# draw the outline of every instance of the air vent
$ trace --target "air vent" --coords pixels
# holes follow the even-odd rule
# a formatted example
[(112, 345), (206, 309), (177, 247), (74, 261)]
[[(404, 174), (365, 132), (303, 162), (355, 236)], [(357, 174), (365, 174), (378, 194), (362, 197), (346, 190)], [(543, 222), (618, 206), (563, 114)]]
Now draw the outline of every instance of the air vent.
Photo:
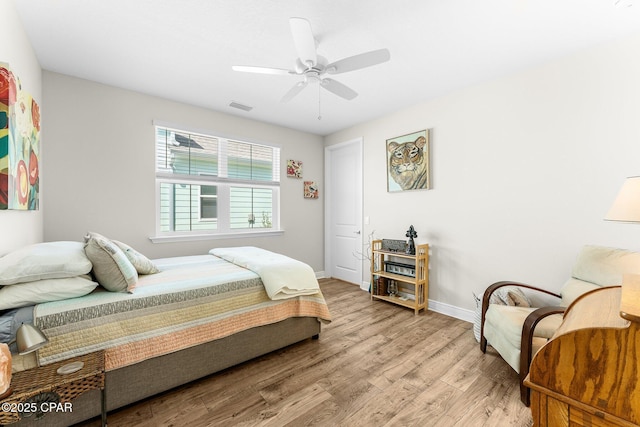
[(254, 108), (253, 107), (241, 104), (234, 101), (233, 101), (228, 105), (231, 107), (239, 109), (246, 111), (250, 111)]

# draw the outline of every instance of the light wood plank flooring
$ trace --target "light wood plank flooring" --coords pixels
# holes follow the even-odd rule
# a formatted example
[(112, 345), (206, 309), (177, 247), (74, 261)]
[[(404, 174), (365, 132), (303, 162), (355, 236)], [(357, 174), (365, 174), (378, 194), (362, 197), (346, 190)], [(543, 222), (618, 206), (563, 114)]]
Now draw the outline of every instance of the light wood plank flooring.
[[(323, 328), (319, 340), (308, 340), (205, 378), (109, 414), (109, 426), (344, 426), (532, 426), (531, 412), (520, 402), (517, 375), (491, 348), (483, 355), (473, 336), (471, 324), (433, 312), (414, 314), (412, 310), (381, 301), (371, 301), (369, 295), (354, 285), (331, 279), (322, 279), (320, 283), (334, 320)], [(81, 424), (85, 427), (100, 425), (97, 419)]]

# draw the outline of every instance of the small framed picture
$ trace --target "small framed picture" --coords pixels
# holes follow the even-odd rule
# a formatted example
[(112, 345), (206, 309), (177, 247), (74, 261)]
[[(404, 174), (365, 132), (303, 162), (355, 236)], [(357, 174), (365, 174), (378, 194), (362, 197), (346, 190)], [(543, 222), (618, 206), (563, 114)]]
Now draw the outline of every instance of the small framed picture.
[(317, 199), (318, 197), (318, 186), (316, 182), (314, 181), (304, 181), (304, 198)]
[(287, 160), (287, 175), (288, 177), (297, 178), (302, 178), (302, 161), (292, 160)]

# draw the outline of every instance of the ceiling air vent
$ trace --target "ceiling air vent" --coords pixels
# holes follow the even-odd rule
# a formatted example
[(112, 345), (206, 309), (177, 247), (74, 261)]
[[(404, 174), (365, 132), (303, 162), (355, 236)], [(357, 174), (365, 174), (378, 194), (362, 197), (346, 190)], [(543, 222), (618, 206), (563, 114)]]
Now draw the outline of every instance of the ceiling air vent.
[(239, 109), (246, 111), (250, 111), (254, 108), (253, 107), (241, 104), (234, 101), (233, 101), (228, 105), (231, 107)]

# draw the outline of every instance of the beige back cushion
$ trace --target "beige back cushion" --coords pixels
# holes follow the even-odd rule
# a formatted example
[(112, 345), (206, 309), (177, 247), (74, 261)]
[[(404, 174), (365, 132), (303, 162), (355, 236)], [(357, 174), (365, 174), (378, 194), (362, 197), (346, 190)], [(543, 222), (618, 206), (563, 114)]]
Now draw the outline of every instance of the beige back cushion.
[(584, 247), (578, 256), (572, 271), (572, 278), (566, 282), (561, 292), (563, 306), (567, 306), (585, 292), (600, 287), (621, 285), (623, 274), (640, 274), (640, 253), (622, 249), (588, 245)]

